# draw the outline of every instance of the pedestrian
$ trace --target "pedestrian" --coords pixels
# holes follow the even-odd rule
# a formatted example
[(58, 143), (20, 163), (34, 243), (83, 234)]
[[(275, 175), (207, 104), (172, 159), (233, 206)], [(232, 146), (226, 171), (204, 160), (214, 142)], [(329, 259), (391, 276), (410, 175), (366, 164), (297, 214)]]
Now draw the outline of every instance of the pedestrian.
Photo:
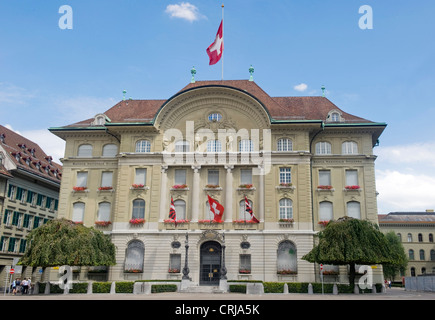
[(28, 294), (32, 294), (32, 289), (31, 278), (29, 278), (28, 281)]
[(28, 292), (28, 282), (26, 278), (24, 278), (22, 282), (22, 294), (27, 294)]
[(17, 278), (16, 281), (16, 292), (14, 293), (18, 293), (21, 292), (21, 282), (20, 278)]
[(389, 287), (391, 290), (391, 280), (388, 281)]
[(12, 283), (12, 291), (13, 295), (16, 295), (16, 291), (17, 287), (16, 285), (16, 281), (14, 278), (14, 281)]

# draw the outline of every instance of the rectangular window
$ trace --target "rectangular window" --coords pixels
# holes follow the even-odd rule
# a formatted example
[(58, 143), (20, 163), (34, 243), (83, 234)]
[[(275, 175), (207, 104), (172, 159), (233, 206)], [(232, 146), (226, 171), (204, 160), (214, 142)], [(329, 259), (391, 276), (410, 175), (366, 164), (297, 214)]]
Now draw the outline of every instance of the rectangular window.
[(240, 254), (240, 262), (239, 273), (244, 274), (250, 274), (251, 272), (251, 255), (249, 254)]
[(16, 238), (11, 238), (13, 237), (9, 238), (8, 252), (15, 252), (16, 248)]
[(241, 169), (240, 172), (240, 183), (243, 185), (248, 184), (252, 184), (252, 169)]
[(36, 216), (35, 216), (33, 220), (33, 229), (37, 228), (38, 226), (39, 228), (41, 218)]
[(186, 184), (186, 170), (184, 169), (176, 169), (175, 172), (175, 177), (174, 179), (175, 185), (181, 185)]
[(5, 213), (3, 219), (3, 223), (6, 225), (10, 225), (11, 223), (12, 211), (7, 209), (6, 208)]
[(331, 174), (330, 170), (319, 170), (319, 185), (322, 186), (331, 186)]
[(146, 181), (147, 169), (145, 168), (136, 168), (135, 171), (135, 178), (134, 183), (140, 185), (146, 185)]
[(112, 187), (113, 177), (113, 172), (102, 172), (101, 185), (101, 187)]
[(22, 217), (23, 214), (19, 212), (15, 211), (13, 212), (12, 225), (19, 227), (20, 227), (21, 223)]
[(24, 189), (20, 187), (17, 187), (16, 190), (16, 194), (15, 199), (21, 201), (22, 201), (24, 193)]
[(26, 202), (31, 204), (32, 202), (33, 196), (34, 194), (35, 193), (29, 190), (27, 192)]
[(219, 185), (219, 170), (208, 170), (208, 183), (206, 184), (213, 185)]
[(285, 183), (291, 183), (291, 168), (280, 168), (279, 180), (280, 184)]
[(24, 214), (23, 227), (24, 228), (29, 228), (31, 224), (31, 216), (27, 214)]
[(6, 237), (2, 236), (0, 240), (0, 252), (5, 252), (6, 250), (8, 239), (8, 237)]
[(24, 253), (26, 249), (27, 240), (25, 239), (21, 239), (20, 242), (19, 253)]
[(77, 172), (77, 179), (76, 186), (79, 187), (87, 187), (87, 182), (88, 172)]
[(358, 184), (358, 171), (356, 170), (346, 170), (346, 186), (357, 186)]
[(15, 186), (11, 185), (9, 185), (8, 193), (8, 197), (9, 199), (14, 200), (15, 192)]
[(181, 254), (170, 254), (170, 260), (169, 273), (180, 273), (181, 269)]

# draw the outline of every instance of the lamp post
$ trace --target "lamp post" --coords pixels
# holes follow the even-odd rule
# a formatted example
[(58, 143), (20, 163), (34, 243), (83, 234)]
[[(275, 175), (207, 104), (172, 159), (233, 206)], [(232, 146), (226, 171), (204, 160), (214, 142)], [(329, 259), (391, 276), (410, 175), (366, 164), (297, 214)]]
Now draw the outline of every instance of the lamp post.
[(189, 249), (188, 240), (188, 233), (186, 232), (185, 238), (186, 237), (185, 244), (185, 248), (186, 252), (185, 255), (185, 265), (182, 272), (183, 272), (183, 276), (182, 279), (185, 280), (190, 280), (189, 277), (188, 259), (188, 247)]
[(227, 271), (227, 270), (225, 266), (225, 247), (226, 249), (225, 240), (225, 233), (223, 233), (222, 237), (223, 243), (221, 247), (222, 247), (222, 256), (221, 271), (220, 280), (227, 280), (227, 275), (226, 277)]

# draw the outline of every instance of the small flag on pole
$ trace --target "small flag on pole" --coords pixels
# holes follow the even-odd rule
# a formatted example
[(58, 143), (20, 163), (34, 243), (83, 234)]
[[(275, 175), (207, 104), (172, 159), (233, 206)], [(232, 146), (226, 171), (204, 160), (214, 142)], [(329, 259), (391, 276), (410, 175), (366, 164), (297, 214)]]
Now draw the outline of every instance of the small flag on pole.
[(260, 222), (255, 216), (253, 213), (251, 206), (249, 202), (249, 201), (245, 195), (245, 208), (246, 212), (248, 212), (251, 216), (251, 220), (256, 223), (259, 223)]
[(171, 203), (169, 213), (169, 218), (174, 220), (175, 226), (177, 225), (176, 218), (176, 212), (174, 202), (172, 196), (171, 199)]
[(222, 20), (218, 29), (215, 40), (214, 41), (206, 50), (209, 57), (209, 65), (213, 65), (217, 63), (221, 58), (223, 54), (224, 45), (223, 42), (223, 20)]

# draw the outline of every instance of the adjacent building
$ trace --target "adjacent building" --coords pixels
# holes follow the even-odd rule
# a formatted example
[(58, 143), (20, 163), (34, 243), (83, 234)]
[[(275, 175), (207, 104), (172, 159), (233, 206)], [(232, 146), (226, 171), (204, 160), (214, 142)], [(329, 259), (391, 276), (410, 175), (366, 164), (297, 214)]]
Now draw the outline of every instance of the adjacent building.
[(394, 212), (384, 215), (379, 215), (379, 226), (381, 230), (386, 233), (392, 231), (396, 233), (402, 243), (409, 260), (406, 272), (401, 276), (417, 276), (427, 274), (435, 274), (435, 244), (434, 240), (435, 230), (435, 214), (433, 210), (427, 210), (424, 212)]
[[(62, 173), (62, 167), (53, 161), (51, 156), (47, 155), (36, 143), (5, 127), (0, 125), (0, 286), (4, 286), (10, 268), (24, 253), (28, 244), (26, 238), (28, 232), (50, 220), (56, 218), (59, 203), (58, 199)], [(14, 277), (32, 277), (36, 269), (20, 266), (15, 268)]]
[[(316, 266), (300, 258), (313, 248), (315, 233), (323, 228), (325, 222), (345, 215), (378, 222), (373, 149), (386, 126), (345, 112), (325, 97), (271, 97), (253, 81), (243, 80), (220, 81), (193, 81), (170, 98), (161, 100), (124, 100), (91, 118), (67, 126), (50, 128), (51, 132), (65, 140), (66, 145), (59, 202), (59, 216), (100, 229), (109, 234), (116, 247), (116, 265), (107, 270), (107, 280), (166, 279), (181, 279), (187, 261), (191, 281), (198, 285), (214, 285), (224, 276), (231, 280), (298, 281), (316, 281)], [(222, 222), (214, 221), (214, 208), (209, 209), (208, 196), (223, 205)], [(100, 270), (81, 268), (80, 279), (89, 279)], [(330, 274), (347, 277), (347, 268), (331, 268)], [(169, 218), (171, 203), (175, 209), (176, 219)], [(186, 242), (189, 246), (186, 260)], [(259, 223), (255, 223), (251, 211)]]

